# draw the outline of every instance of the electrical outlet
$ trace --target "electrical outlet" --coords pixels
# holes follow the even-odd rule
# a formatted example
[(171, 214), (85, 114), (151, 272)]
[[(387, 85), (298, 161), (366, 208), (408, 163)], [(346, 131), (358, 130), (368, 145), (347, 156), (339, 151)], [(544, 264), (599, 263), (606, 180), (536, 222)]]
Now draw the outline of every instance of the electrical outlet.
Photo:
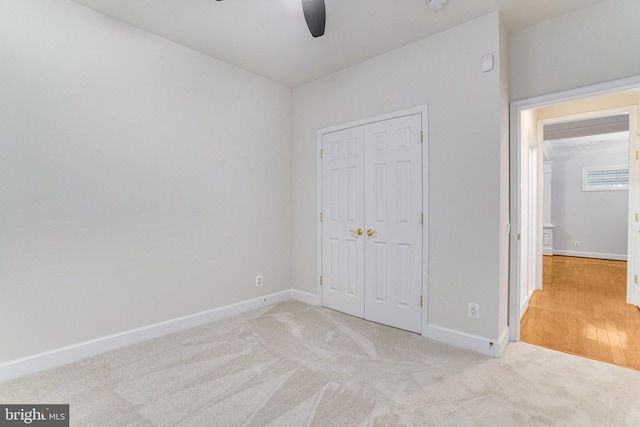
[(574, 243), (575, 247), (580, 247), (580, 241), (575, 241)]
[(262, 275), (258, 275), (257, 277), (256, 275), (255, 283), (256, 287), (258, 287), (262, 286), (263, 282), (263, 280)]
[(468, 317), (475, 319), (479, 319), (480, 317), (480, 309), (479, 304), (469, 302), (468, 305)]

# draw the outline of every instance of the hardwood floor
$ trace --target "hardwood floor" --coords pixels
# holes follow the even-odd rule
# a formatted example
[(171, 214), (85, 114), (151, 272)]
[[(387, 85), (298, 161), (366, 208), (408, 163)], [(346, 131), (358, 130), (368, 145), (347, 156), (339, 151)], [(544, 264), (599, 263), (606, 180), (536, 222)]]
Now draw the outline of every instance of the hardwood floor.
[(635, 369), (640, 371), (640, 310), (635, 306), (626, 304), (626, 262), (561, 256), (545, 256), (543, 263), (543, 290), (534, 292), (530, 300), (528, 309), (521, 321), (521, 340), (531, 344)]

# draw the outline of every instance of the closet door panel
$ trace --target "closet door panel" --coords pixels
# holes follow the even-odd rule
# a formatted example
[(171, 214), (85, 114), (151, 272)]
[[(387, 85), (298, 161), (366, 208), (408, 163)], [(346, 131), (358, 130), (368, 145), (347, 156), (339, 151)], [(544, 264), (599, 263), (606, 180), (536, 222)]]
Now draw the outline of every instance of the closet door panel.
[(364, 138), (365, 150), (365, 271), (364, 275), (365, 291), (365, 319), (416, 332), (421, 332), (422, 254), (422, 152), (421, 134), (422, 126), (421, 114), (378, 122), (366, 126)]
[(364, 130), (361, 126), (323, 135), (322, 141), (323, 157), (323, 196), (322, 250), (323, 276), (322, 299), (323, 306), (356, 316), (364, 317), (364, 239), (363, 235), (364, 217)]

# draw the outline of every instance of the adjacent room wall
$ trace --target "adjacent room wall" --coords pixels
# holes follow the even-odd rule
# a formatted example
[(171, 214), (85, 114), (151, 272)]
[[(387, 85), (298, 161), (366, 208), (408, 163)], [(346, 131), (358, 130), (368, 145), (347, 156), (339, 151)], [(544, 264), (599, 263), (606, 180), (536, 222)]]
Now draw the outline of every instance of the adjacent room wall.
[(511, 33), (509, 42), (510, 56), (510, 96), (512, 101), (637, 75), (640, 75), (640, 26), (637, 21), (640, 14), (640, 2), (636, 0), (609, 0), (557, 18)]
[[(284, 290), (291, 288), (291, 90), (134, 28), (65, 0), (7, 0), (0, 2), (0, 268), (0, 362)], [(255, 288), (256, 274), (263, 274), (264, 287)]]
[[(499, 15), (494, 13), (360, 64), (294, 90), (293, 165), (293, 285), (298, 289), (314, 293), (318, 282), (316, 229), (318, 220), (316, 199), (317, 129), (423, 104), (429, 105), (428, 149), (429, 153), (429, 211), (425, 212), (429, 227), (429, 254), (428, 269), (429, 293), (427, 297), (429, 325), (496, 340), (506, 329), (507, 272), (501, 256), (505, 257), (507, 211), (507, 191), (501, 180), (508, 182), (503, 168), (507, 161), (506, 139), (506, 86), (505, 68), (501, 61)], [(496, 69), (486, 73), (481, 72), (481, 57), (489, 52), (495, 56)], [(478, 321), (467, 317), (467, 302), (480, 303), (481, 317)]]
[[(627, 150), (609, 153), (591, 152), (579, 155), (554, 158), (552, 178), (552, 208), (551, 219), (554, 226), (554, 254), (585, 256), (600, 258), (620, 259), (626, 257), (627, 250), (628, 214), (628, 191), (582, 191), (582, 168), (592, 166), (607, 166), (628, 165), (629, 159)], [(579, 241), (579, 246), (575, 246), (575, 241)]]

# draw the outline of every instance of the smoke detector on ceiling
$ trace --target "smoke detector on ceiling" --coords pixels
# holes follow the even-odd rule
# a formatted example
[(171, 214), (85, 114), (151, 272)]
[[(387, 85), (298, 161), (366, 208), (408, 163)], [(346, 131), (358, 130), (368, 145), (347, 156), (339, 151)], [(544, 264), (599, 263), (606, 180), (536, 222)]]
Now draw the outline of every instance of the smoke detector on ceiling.
[(435, 10), (443, 8), (447, 4), (447, 0), (427, 0), (429, 8)]

